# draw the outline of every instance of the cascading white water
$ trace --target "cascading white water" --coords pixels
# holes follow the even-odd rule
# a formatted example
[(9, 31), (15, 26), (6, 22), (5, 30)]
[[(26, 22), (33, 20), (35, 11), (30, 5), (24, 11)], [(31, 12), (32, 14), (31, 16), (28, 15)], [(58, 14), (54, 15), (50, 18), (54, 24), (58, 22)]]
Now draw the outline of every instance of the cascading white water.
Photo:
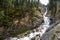
[[(30, 33), (29, 36), (24, 36), (26, 37), (20, 38), (18, 39), (17, 37), (11, 38), (9, 39), (12, 40), (17, 40), (15, 39), (20, 40), (32, 40), (30, 39), (34, 37), (38, 34), (40, 34), (41, 37), (45, 32), (50, 26), (49, 27), (50, 22), (49, 17), (46, 16), (47, 12), (47, 7), (44, 8), (46, 9), (45, 12), (43, 14), (44, 24), (37, 29), (41, 30), (38, 32)], [(40, 2), (41, 4), (46, 6), (47, 4), (48, 6), (49, 0), (40, 0)], [(42, 30), (42, 28), (43, 28), (43, 29)]]
[(49, 4), (49, 0), (40, 0), (40, 3), (43, 5), (48, 5)]
[[(37, 35), (40, 34), (40, 36), (44, 36), (43, 35), (45, 32), (49, 27), (50, 21), (48, 17), (46, 16), (47, 12), (47, 7), (44, 9), (46, 9), (44, 13), (43, 14), (44, 23), (41, 27), (40, 25), (39, 31), (40, 30), (39, 32), (30, 33), (29, 36), (26, 36), (22, 38), (18, 39), (16, 37), (9, 39), (12, 40), (17, 40), (15, 39), (20, 40), (30, 40)], [(43, 29), (42, 30), (42, 28), (43, 28)], [(41, 32), (40, 33), (40, 31), (41, 31)]]
[(50, 22), (50, 19), (46, 16), (47, 12), (47, 6), (46, 8), (46, 12), (43, 14), (44, 24), (45, 25), (49, 26)]

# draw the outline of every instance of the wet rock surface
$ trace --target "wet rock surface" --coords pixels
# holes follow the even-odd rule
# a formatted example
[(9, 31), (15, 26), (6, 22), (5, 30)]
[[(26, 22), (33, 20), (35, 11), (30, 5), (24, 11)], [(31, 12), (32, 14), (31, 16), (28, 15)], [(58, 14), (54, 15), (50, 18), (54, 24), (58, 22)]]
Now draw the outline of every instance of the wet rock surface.
[[(41, 38), (43, 40), (58, 40), (55, 33), (56, 33), (57, 28), (59, 28), (60, 30), (59, 25), (60, 27), (60, 23), (58, 23), (58, 24), (53, 27), (55, 28), (53, 28), (49, 31), (44, 34)], [(54, 35), (55, 35), (55, 36), (54, 37)]]

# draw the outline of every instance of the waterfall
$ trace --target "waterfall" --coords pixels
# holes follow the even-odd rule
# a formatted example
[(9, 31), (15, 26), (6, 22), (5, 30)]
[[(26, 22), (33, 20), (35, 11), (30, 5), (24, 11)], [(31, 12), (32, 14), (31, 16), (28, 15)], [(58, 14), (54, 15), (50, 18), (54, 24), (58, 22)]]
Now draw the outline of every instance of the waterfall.
[[(10, 38), (10, 40), (30, 40), (36, 36), (36, 35), (40, 34), (40, 37), (44, 36), (43, 35), (50, 26), (49, 27), (50, 22), (49, 17), (46, 16), (46, 15), (48, 11), (46, 6), (45, 9), (44, 11), (46, 12), (43, 12), (43, 18), (44, 22), (43, 25), (38, 28), (40, 31), (38, 32), (32, 32), (29, 34), (27, 35), (29, 36), (25, 36), (22, 38), (18, 38), (20, 39), (16, 38), (18, 37)], [(40, 2), (41, 4), (47, 6), (45, 5), (48, 5), (49, 1), (50, 0), (40, 0)]]
[(43, 5), (48, 5), (49, 4), (49, 0), (40, 0), (40, 3)]
[(38, 28), (40, 31), (38, 32), (31, 32), (30, 35), (29, 33), (27, 37), (27, 35), (22, 38), (19, 38), (19, 39), (15, 37), (10, 39), (11, 40), (30, 40), (35, 37), (35, 36), (39, 34), (41, 38), (43, 35), (50, 26), (49, 27), (50, 22), (49, 17), (46, 16), (47, 12), (47, 8), (46, 6), (44, 11), (46, 12), (43, 13), (43, 17), (44, 21), (43, 25)]
[(41, 33), (41, 37), (45, 32), (50, 26), (49, 23), (50, 25), (50, 21), (49, 17), (46, 16), (47, 12), (47, 7), (44, 8), (46, 9), (45, 12), (43, 14), (44, 23), (43, 26), (44, 30), (43, 28), (43, 33)]
[(48, 10), (46, 6), (45, 10), (46, 8), (46, 12), (43, 14), (44, 24), (45, 25), (49, 26), (50, 22), (49, 16), (48, 18), (46, 15)]

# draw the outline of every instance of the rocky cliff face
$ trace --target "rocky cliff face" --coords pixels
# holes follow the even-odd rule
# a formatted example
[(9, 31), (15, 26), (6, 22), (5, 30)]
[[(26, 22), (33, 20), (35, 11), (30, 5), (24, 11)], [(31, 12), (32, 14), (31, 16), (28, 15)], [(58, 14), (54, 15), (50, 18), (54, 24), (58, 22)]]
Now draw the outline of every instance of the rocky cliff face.
[[(1, 34), (0, 38), (3, 38), (11, 36), (15, 36), (19, 34), (25, 33), (26, 31), (36, 28), (34, 27), (39, 27), (40, 25), (43, 21), (41, 10), (42, 9), (36, 9), (35, 14), (34, 12), (34, 16), (33, 14), (31, 17), (29, 13), (26, 13), (24, 17), (20, 19), (18, 18), (13, 19), (13, 21), (11, 27), (7, 28), (9, 29), (4, 29), (4, 27), (2, 28), (0, 28), (0, 34)], [(2, 33), (3, 33), (3, 34), (2, 35)], [(3, 37), (3, 35), (4, 35), (4, 36)]]

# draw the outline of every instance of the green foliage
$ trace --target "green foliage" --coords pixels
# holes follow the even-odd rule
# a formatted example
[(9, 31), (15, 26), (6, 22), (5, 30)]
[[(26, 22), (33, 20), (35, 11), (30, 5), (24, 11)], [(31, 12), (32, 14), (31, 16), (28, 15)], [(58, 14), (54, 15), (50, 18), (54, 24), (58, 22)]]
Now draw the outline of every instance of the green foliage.
[[(30, 14), (31, 17), (33, 17), (36, 10), (35, 8), (39, 7), (38, 6), (38, 2), (40, 1), (36, 2), (36, 0), (35, 1), (31, 0), (31, 3), (30, 0), (26, 1), (28, 0), (0, 0), (0, 27), (2, 27), (6, 28), (7, 31), (7, 29), (12, 27), (13, 21), (14, 19), (18, 19), (19, 17), (19, 19), (24, 18), (26, 13)], [(30, 29), (30, 27), (25, 27), (27, 28), (23, 27), (25, 28), (18, 30), (20, 31), (16, 31), (16, 33), (12, 32), (9, 34), (14, 35), (15, 35), (19, 33), (23, 33)], [(23, 29), (24, 29), (24, 30), (23, 31)]]
[(28, 26), (30, 27), (26, 26), (28, 27), (24, 27), (20, 29), (19, 30), (14, 32), (10, 32), (11, 37), (12, 36), (16, 36), (17, 34), (21, 34), (27, 32), (25, 31), (32, 29), (30, 28), (34, 28), (32, 27)]

